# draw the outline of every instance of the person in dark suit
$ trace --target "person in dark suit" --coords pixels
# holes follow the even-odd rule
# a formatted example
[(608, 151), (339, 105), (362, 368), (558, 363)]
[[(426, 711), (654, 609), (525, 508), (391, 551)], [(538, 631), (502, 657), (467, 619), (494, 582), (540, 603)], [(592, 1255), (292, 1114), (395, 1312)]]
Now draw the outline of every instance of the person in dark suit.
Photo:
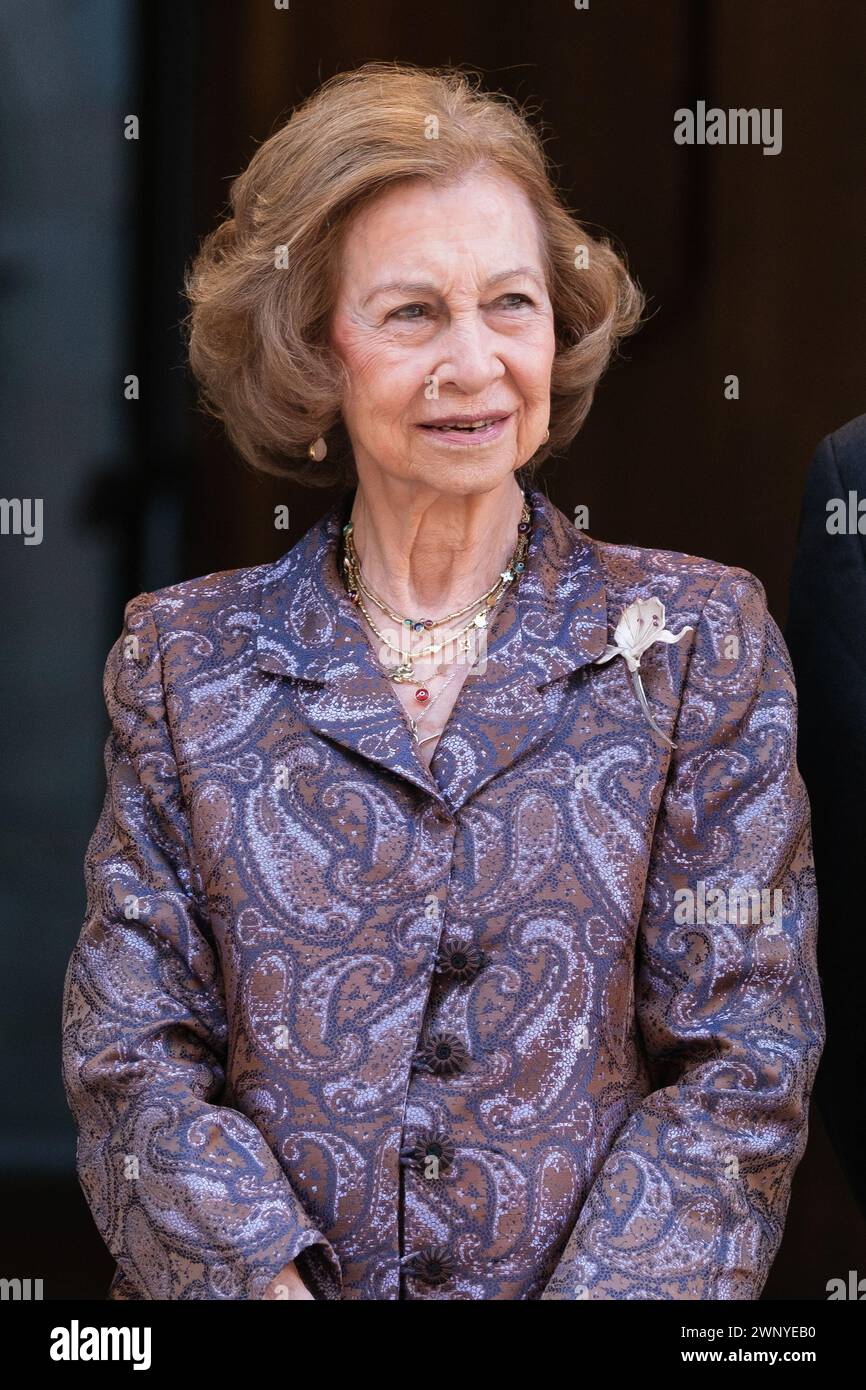
[(785, 634), (793, 662), (799, 697), (798, 762), (810, 796), (819, 905), (818, 959), (827, 1019), (827, 1042), (814, 1089), (815, 1101), (861, 1208), (866, 1211), (866, 1035), (863, 1025), (863, 984), (866, 973), (866, 924), (860, 875), (866, 856), (866, 413), (824, 438), (815, 452), (806, 484), (790, 591), (789, 619)]

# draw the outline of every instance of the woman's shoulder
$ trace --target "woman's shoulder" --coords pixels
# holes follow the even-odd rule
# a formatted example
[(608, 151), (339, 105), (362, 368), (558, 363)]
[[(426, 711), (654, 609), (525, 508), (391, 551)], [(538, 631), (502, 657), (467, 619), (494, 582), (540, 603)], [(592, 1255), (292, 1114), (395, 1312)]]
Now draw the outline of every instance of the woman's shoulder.
[(768, 608), (766, 593), (761, 580), (747, 568), (682, 551), (592, 541), (605, 588), (609, 627), (613, 635), (630, 604), (655, 599), (662, 603), (661, 625), (671, 635), (655, 663), (667, 667), (683, 698), (690, 680), (706, 699), (718, 680), (723, 694), (735, 686), (743, 699), (761, 685), (769, 692), (774, 690), (786, 700), (793, 698), (795, 690), (790, 658), (782, 632)]
[(663, 602), (667, 611), (699, 618), (708, 604), (715, 606), (761, 608), (766, 607), (766, 594), (761, 580), (747, 568), (683, 551), (603, 541), (582, 533), (595, 550), (610, 607), (622, 607), (644, 598), (657, 597)]
[(210, 627), (219, 615), (232, 613), (239, 616), (256, 611), (263, 591), (273, 584), (284, 569), (287, 555), (275, 561), (210, 572), (136, 594), (125, 605), (125, 620), (147, 615), (159, 631), (189, 630), (198, 626)]
[(277, 587), (282, 594), (302, 583), (313, 569), (317, 569), (338, 527), (341, 507), (338, 503), (277, 559), (256, 564), (214, 571), (140, 593), (128, 602), (125, 612), (134, 616), (140, 613), (144, 621), (153, 623), (159, 632), (190, 631), (230, 622), (242, 627), (248, 614), (250, 626), (255, 626), (265, 595)]
[[(276, 561), (210, 572), (136, 594), (124, 606), (122, 628), (111, 647), (105, 663), (104, 687), (108, 697), (119, 680), (129, 696), (130, 672), (134, 672), (142, 693), (148, 692), (155, 674), (179, 688), (217, 670), (236, 669), (240, 653), (257, 639), (263, 594), (284, 572), (287, 555)], [(128, 662), (129, 654), (135, 656), (135, 663)]]

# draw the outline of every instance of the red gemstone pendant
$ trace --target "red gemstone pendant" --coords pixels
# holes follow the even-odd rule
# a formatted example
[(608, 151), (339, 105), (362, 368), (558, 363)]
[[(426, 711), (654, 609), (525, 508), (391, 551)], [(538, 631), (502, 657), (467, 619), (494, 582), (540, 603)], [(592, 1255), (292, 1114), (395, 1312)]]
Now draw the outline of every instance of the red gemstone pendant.
[(427, 702), (429, 696), (429, 691), (424, 687), (419, 687), (415, 692), (415, 699), (421, 703)]

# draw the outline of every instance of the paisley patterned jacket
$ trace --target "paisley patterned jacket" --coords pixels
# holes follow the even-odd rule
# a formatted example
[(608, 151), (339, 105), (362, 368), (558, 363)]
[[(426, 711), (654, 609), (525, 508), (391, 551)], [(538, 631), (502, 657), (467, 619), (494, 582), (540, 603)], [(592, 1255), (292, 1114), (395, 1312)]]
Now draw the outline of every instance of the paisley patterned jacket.
[[(86, 856), (87, 915), (67, 968), (63, 1008), (63, 1079), (78, 1129), (78, 1177), (116, 1268), (109, 1299), (255, 1299), (291, 1258), (318, 1299), (757, 1299), (780, 1241), (793, 1177), (807, 1140), (809, 1095), (826, 1034), (815, 957), (817, 914), (807, 797), (795, 761), (796, 698), (787, 652), (758, 580), (746, 571), (684, 554), (601, 543), (578, 531), (539, 489), (531, 487), (532, 529), (526, 567), (490, 620), (486, 670), (466, 679), (428, 770), (340, 578), (341, 530), (354, 497), (351, 491), (278, 562), (209, 575), (132, 598), (105, 668), (107, 795)], [(596, 665), (626, 604), (652, 593), (665, 603), (670, 631), (694, 628), (680, 643), (650, 646), (640, 664), (649, 703), (674, 752), (649, 728), (622, 657)]]

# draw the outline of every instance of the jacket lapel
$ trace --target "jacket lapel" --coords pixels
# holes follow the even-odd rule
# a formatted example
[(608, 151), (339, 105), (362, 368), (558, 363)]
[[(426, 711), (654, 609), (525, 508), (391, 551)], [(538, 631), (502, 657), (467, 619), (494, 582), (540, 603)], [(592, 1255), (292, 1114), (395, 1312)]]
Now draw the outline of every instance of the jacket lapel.
[(532, 529), (526, 569), (516, 586), (510, 586), (488, 629), (486, 671), (466, 677), (428, 769), (419, 755), (409, 724), (392, 682), (382, 673), (339, 574), (342, 527), (351, 511), (355, 491), (350, 491), (279, 561), (261, 594), (256, 641), (257, 668), (296, 680), (299, 712), (313, 730), (409, 781), (456, 812), (480, 787), (545, 738), (555, 717), (539, 691), (548, 681), (565, 678), (603, 653), (608, 633), (607, 609), (599, 562), (592, 540), (579, 532), (540, 490), (531, 487)]
[(556, 719), (557, 702), (543, 699), (543, 687), (554, 680), (563, 680), (603, 653), (608, 637), (607, 605), (600, 563), (591, 539), (581, 534), (540, 490), (531, 488), (532, 534), (525, 571), (517, 585), (511, 587), (489, 630), (486, 671), (466, 679), (433, 757), (432, 770), (451, 809), (455, 811), (490, 780), (547, 738)]
[(258, 669), (296, 681), (294, 696), (299, 713), (312, 730), (402, 777), (441, 801), (441, 791), (418, 754), (408, 720), (389, 679), (382, 674), (339, 572), (342, 528), (351, 511), (355, 490), (351, 490), (277, 563), (273, 577), (262, 591), (256, 640), (256, 662)]

